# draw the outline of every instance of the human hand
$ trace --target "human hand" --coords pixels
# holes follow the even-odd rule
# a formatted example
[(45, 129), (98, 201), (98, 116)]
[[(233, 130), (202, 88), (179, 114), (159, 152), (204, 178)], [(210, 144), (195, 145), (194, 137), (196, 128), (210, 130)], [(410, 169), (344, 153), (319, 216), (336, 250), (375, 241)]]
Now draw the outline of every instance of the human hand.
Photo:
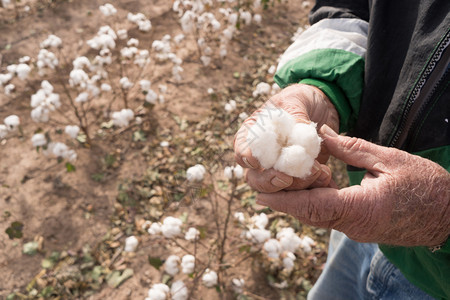
[(293, 177), (282, 173), (273, 169), (263, 169), (257, 159), (253, 157), (247, 141), (248, 129), (255, 124), (258, 114), (262, 109), (271, 105), (283, 109), (294, 117), (297, 122), (309, 123), (314, 122), (318, 124), (318, 128), (324, 124), (328, 124), (333, 129), (337, 130), (339, 126), (338, 114), (333, 105), (321, 90), (312, 86), (301, 84), (295, 84), (284, 89), (279, 93), (275, 95), (263, 106), (252, 114), (243, 124), (235, 136), (234, 145), (236, 162), (243, 167), (249, 169), (246, 173), (246, 178), (249, 185), (254, 189), (261, 192), (275, 192), (284, 189), (304, 189), (310, 187), (328, 186), (331, 179), (331, 170), (324, 164), (328, 160), (329, 154), (326, 148), (322, 147), (318, 157), (314, 165), (310, 176), (302, 179)]
[(258, 194), (257, 203), (268, 206), (272, 209), (290, 214), (306, 224), (339, 230), (355, 241), (364, 242), (374, 242), (391, 245), (412, 246), (435, 246), (446, 241), (450, 233), (450, 173), (437, 164), (427, 159), (393, 148), (382, 147), (360, 139), (337, 135), (332, 129), (323, 126), (320, 131), (324, 139), (324, 143), (332, 155), (353, 166), (364, 168), (368, 171), (360, 185), (341, 189), (327, 188), (319, 188), (301, 191), (285, 191), (269, 194)]

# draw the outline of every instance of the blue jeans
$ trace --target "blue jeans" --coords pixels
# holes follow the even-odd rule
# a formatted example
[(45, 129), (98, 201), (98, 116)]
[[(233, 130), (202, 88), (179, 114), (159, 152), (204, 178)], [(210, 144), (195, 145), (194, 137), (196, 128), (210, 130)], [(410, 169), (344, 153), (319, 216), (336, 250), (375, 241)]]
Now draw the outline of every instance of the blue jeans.
[(325, 268), (318, 280), (308, 295), (307, 300), (333, 300), (372, 299), (370, 300), (389, 299), (395, 300), (412, 299), (423, 300), (434, 299), (417, 287), (410, 283), (394, 265), (390, 263), (378, 248), (377, 244), (361, 243), (353, 241), (340, 232), (333, 230), (330, 237), (329, 253)]

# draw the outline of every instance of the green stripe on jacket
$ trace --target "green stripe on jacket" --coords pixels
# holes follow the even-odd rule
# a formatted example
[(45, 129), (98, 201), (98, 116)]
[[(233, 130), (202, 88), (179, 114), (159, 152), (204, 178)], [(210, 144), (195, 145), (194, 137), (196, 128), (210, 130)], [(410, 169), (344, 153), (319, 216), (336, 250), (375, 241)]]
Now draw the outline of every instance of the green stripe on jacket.
[(299, 82), (316, 86), (322, 90), (328, 96), (335, 106), (340, 116), (340, 132), (347, 132), (355, 123), (357, 119), (364, 85), (364, 61), (363, 57), (348, 51), (336, 49), (316, 49), (291, 60), (278, 70), (274, 78), (278, 85), (283, 88), (290, 84)]

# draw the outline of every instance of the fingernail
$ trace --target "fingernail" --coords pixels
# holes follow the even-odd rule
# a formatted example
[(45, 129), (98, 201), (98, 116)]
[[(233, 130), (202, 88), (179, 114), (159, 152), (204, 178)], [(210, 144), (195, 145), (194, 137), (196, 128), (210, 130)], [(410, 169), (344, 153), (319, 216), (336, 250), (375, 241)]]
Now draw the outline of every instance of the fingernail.
[(282, 188), (288, 187), (291, 184), (287, 182), (276, 176), (277, 177), (275, 177), (271, 180), (271, 184), (277, 187)]
[(323, 134), (328, 136), (331, 137), (337, 137), (338, 135), (335, 131), (328, 126), (329, 125), (324, 124), (321, 128), (320, 130)]
[(312, 173), (316, 173), (321, 170), (321, 164), (317, 161), (315, 161), (312, 169)]
[(328, 180), (331, 174), (329, 173), (329, 169), (325, 166), (324, 165), (321, 169), (321, 174), (317, 180), (318, 183), (323, 183)]
[(263, 206), (268, 206), (268, 203), (263, 200), (262, 200), (258, 197), (257, 196), (256, 203), (257, 204)]
[(248, 168), (255, 169), (256, 169), (255, 167), (251, 165), (249, 161), (248, 161), (246, 157), (243, 157), (242, 159)]

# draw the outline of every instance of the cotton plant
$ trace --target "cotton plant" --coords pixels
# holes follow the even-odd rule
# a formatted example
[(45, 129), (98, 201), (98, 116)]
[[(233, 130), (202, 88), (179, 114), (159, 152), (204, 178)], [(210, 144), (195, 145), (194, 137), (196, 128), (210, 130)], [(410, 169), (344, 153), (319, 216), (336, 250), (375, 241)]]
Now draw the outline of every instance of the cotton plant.
[(315, 160), (320, 152), (321, 140), (317, 132), (315, 123), (296, 123), (294, 117), (284, 110), (273, 107), (264, 109), (259, 113), (255, 124), (249, 128), (247, 141), (254, 157), (258, 159), (262, 167), (266, 169), (273, 168), (288, 175), (296, 177), (303, 178), (310, 175)]
[(9, 115), (3, 120), (3, 124), (0, 124), (0, 140), (6, 138), (8, 134), (13, 133), (19, 131), (20, 127), (20, 118), (16, 115)]
[(204, 166), (200, 164), (198, 164), (196, 165), (191, 167), (187, 169), (186, 173), (186, 177), (189, 182), (199, 182), (203, 180), (205, 173), (206, 175), (206, 170)]
[(243, 178), (244, 173), (244, 169), (239, 165), (234, 165), (236, 166), (228, 166), (224, 168), (224, 175), (227, 179), (232, 180), (233, 178), (238, 179), (238, 180)]
[(216, 286), (218, 282), (218, 276), (216, 272), (212, 270), (208, 269), (206, 269), (202, 277), (202, 282), (206, 287), (210, 288)]

